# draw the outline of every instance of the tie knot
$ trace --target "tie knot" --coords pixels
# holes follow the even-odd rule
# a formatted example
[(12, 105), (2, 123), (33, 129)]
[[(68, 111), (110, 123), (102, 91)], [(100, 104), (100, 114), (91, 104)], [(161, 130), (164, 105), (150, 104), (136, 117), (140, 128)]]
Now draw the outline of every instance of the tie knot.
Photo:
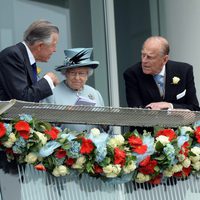
[(158, 75), (154, 75), (154, 80), (155, 80), (157, 84), (163, 84), (164, 82), (163, 78), (164, 79), (163, 75), (157, 74)]

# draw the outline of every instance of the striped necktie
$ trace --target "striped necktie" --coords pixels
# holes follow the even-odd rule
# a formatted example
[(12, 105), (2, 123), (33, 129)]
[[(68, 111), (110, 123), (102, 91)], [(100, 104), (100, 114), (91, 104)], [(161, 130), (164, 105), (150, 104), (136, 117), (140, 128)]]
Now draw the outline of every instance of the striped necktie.
[(33, 65), (32, 63), (33, 75), (34, 79), (34, 83), (38, 82), (37, 81), (37, 67), (35, 62)]
[(164, 95), (164, 76), (159, 74), (158, 74), (154, 76), (154, 79), (159, 89), (161, 97), (162, 96)]

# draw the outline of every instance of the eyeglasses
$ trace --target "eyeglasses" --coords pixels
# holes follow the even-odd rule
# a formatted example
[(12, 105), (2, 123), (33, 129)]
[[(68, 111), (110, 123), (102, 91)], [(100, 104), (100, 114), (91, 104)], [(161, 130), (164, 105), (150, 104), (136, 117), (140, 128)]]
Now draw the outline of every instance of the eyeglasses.
[(88, 73), (86, 72), (75, 72), (71, 71), (67, 73), (72, 77), (76, 77), (77, 75), (82, 78), (83, 78), (87, 77)]

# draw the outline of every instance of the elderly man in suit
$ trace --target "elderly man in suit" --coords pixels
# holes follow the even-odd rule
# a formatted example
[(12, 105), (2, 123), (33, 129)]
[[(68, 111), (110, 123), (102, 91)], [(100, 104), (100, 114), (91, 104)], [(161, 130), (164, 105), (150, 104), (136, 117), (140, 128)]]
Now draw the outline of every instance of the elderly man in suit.
[(36, 62), (47, 62), (50, 58), (52, 54), (56, 51), (56, 46), (58, 41), (59, 33), (59, 28), (50, 22), (43, 20), (37, 20), (30, 25), (24, 34), (24, 41), (12, 46), (7, 48), (0, 52), (0, 100), (4, 101), (14, 99), (26, 101), (37, 102), (51, 95), (52, 95), (52, 90), (59, 82), (56, 76), (53, 72), (48, 72), (44, 77), (37, 81), (37, 73)]
[(167, 109), (188, 109), (192, 111), (196, 111), (200, 110), (198, 100), (196, 94), (193, 72), (193, 67), (187, 63), (177, 62), (169, 60), (169, 46), (168, 42), (165, 38), (158, 36), (152, 36), (144, 42), (141, 54), (141, 62), (140, 62), (129, 68), (124, 72), (124, 77), (126, 89), (126, 94), (127, 102), (129, 107), (137, 107), (148, 108), (156, 110)]
[[(24, 34), (24, 41), (10, 47), (8, 47), (0, 52), (0, 101), (6, 101), (12, 99), (35, 102), (38, 102), (43, 99), (53, 94), (52, 90), (59, 82), (56, 76), (53, 72), (48, 72), (44, 77), (37, 81), (37, 73), (36, 62), (47, 62), (50, 58), (52, 54), (56, 51), (56, 47), (58, 40), (59, 34), (59, 30), (57, 26), (48, 21), (42, 20), (37, 20), (30, 25)], [(17, 164), (13, 161), (8, 163), (6, 156), (3, 152), (0, 152), (0, 169), (3, 169), (5, 174), (2, 174), (0, 184), (1, 195), (3, 199), (21, 199), (21, 194), (18, 175), (18, 169)], [(9, 187), (14, 188), (14, 192), (10, 192)], [(9, 174), (16, 174), (17, 176), (11, 175)], [(3, 175), (6, 178), (2, 178)]]

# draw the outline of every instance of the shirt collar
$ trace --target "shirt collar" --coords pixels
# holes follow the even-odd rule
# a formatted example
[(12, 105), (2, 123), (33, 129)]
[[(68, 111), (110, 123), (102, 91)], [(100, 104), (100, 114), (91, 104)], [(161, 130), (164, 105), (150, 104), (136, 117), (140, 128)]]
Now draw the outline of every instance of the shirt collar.
[(160, 73), (157, 74), (160, 75), (164, 77), (165, 75), (165, 70), (166, 66), (164, 65)]
[(31, 65), (35, 63), (36, 62), (34, 57), (28, 46), (26, 45), (25, 41), (21, 42), (25, 45), (28, 55), (29, 60)]

